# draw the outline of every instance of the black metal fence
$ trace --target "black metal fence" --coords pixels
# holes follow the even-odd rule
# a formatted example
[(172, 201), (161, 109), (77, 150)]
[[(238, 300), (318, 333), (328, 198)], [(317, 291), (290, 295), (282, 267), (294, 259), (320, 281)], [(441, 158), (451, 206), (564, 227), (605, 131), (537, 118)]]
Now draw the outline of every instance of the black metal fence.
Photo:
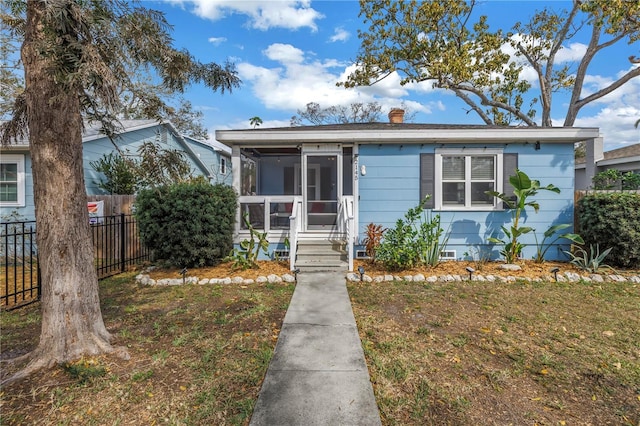
[[(36, 238), (36, 224), (34, 220), (25, 222), (11, 222), (3, 223), (0, 229), (0, 252), (3, 262), (1, 266), (0, 283), (0, 308), (10, 309), (40, 300), (41, 290), (40, 275), (38, 265)], [(136, 221), (132, 215), (121, 214), (117, 215), (92, 218), (91, 230), (94, 249), (96, 270), (99, 279), (115, 275), (125, 271), (132, 266), (150, 258), (148, 249), (142, 245)]]

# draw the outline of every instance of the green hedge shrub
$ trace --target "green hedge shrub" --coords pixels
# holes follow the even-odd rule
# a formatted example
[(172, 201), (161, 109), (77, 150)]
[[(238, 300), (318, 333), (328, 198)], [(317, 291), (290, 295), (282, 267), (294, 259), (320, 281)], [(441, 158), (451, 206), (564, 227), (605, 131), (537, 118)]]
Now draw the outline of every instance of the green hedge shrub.
[(212, 185), (203, 178), (198, 178), (190, 181), (141, 191), (135, 201), (136, 215), (142, 240), (152, 252), (153, 259), (165, 262), (174, 267), (199, 267), (215, 265), (229, 253), (233, 246), (233, 231), (238, 198), (232, 188), (223, 184)]
[(613, 248), (606, 260), (608, 265), (629, 268), (640, 268), (640, 193), (620, 192), (614, 193), (595, 193), (586, 195), (578, 201), (577, 208), (579, 232), (583, 238), (586, 246), (599, 244), (602, 250)]

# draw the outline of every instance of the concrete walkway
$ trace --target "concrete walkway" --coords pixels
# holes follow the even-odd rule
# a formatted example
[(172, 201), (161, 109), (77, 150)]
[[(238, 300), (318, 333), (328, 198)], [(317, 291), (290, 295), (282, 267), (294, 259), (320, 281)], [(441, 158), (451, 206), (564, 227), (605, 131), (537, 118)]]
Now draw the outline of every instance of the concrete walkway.
[(254, 426), (315, 425), (381, 425), (380, 418), (347, 290), (344, 272), (310, 272), (298, 274), (298, 281), (277, 342), (276, 348), (260, 392), (250, 424)]

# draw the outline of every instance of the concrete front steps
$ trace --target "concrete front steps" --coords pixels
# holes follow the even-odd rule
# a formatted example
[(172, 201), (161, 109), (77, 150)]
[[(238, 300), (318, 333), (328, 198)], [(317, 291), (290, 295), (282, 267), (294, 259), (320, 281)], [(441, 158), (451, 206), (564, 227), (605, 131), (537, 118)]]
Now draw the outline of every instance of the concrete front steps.
[(300, 272), (337, 271), (346, 271), (348, 267), (347, 253), (345, 249), (345, 242), (338, 240), (298, 240), (297, 255), (295, 267), (300, 269)]

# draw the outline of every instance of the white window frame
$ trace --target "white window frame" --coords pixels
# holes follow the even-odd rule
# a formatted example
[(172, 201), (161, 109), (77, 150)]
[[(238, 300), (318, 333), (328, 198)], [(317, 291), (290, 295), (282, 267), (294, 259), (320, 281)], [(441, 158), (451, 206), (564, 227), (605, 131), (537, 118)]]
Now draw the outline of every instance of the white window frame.
[[(495, 182), (495, 191), (503, 193), (503, 149), (495, 148), (441, 148), (435, 150), (435, 162), (434, 167), (435, 177), (434, 181), (435, 203), (435, 210), (480, 211), (487, 211), (502, 210), (501, 203), (497, 198), (494, 198), (493, 205), (471, 205), (471, 177), (470, 158), (476, 156), (493, 156), (495, 159), (494, 164), (495, 172), (494, 176)], [(460, 156), (465, 157), (465, 205), (455, 204), (448, 205), (443, 203), (443, 173), (442, 156)]]
[(0, 163), (5, 164), (17, 164), (17, 202), (12, 202), (0, 201), (0, 206), (5, 207), (25, 207), (25, 185), (25, 155), (11, 154), (7, 155), (3, 154), (0, 159)]

